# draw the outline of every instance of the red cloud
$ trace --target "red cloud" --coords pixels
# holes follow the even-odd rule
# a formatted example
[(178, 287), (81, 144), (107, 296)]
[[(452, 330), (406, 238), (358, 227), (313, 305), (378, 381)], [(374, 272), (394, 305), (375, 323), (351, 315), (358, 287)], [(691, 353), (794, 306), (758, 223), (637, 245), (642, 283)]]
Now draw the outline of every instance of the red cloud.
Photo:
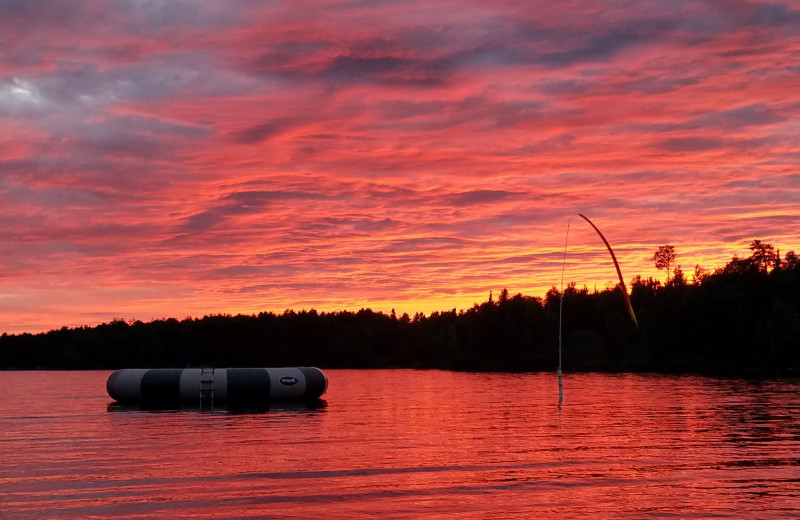
[[(9, 332), (35, 331), (125, 317), (134, 319), (316, 307), (321, 310), (369, 307), (408, 313), (467, 307), (504, 287), (540, 297), (560, 278), (560, 260), (567, 223), (579, 212), (591, 216), (615, 247), (625, 276), (659, 276), (650, 259), (658, 245), (675, 244), (683, 268), (720, 266), (758, 237), (786, 251), (798, 247), (796, 119), (800, 110), (796, 48), (799, 12), (787, 4), (696, 2), (680, 10), (658, 2), (586, 10), (548, 2), (536, 7), (464, 2), (452, 5), (292, 4), (292, 8), (254, 3), (175, 2), (134, 9), (134, 4), (61, 2), (45, 10), (15, 0), (0, 7), (0, 37), (5, 57), (0, 69), (0, 223), (7, 231), (0, 240), (0, 329)], [(604, 288), (615, 276), (591, 230), (572, 229), (567, 277), (581, 285)]]

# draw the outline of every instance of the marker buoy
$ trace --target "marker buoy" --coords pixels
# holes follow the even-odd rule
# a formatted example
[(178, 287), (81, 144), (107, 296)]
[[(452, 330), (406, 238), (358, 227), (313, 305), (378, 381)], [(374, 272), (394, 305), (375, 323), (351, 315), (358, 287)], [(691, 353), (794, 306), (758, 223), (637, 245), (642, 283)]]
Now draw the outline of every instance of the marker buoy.
[(272, 402), (313, 401), (318, 399), (326, 392), (328, 380), (321, 370), (311, 367), (288, 367), (284, 368), (226, 368), (222, 369), (206, 368), (170, 369), (123, 369), (115, 371), (109, 376), (106, 386), (109, 397), (122, 404), (138, 404), (154, 407), (169, 407), (187, 404), (211, 405), (215, 403), (230, 406), (267, 406)]

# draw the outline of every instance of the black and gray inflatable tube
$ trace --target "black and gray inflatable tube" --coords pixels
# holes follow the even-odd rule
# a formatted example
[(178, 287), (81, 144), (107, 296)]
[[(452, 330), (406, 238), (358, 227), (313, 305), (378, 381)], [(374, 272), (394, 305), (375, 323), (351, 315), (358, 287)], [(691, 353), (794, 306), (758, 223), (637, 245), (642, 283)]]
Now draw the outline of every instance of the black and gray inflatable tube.
[(283, 368), (226, 368), (222, 369), (206, 368), (170, 369), (123, 369), (115, 371), (109, 376), (106, 386), (109, 396), (120, 404), (136, 404), (151, 407), (169, 407), (185, 405), (225, 405), (231, 407), (265, 407), (278, 402), (307, 402), (318, 400), (327, 390), (328, 381), (322, 371), (313, 367), (287, 367)]

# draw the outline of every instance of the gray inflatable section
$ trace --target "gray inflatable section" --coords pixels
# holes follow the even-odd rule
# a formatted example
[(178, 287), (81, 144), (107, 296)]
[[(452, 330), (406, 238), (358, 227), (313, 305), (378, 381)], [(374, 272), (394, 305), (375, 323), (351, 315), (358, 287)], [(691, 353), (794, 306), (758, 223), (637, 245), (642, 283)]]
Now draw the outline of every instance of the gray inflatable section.
[(143, 376), (148, 370), (146, 369), (127, 369), (114, 371), (107, 380), (107, 391), (110, 397), (118, 401), (128, 400), (131, 401), (139, 401), (141, 398), (141, 383)]
[(272, 402), (311, 401), (318, 399), (327, 391), (328, 380), (320, 369), (312, 367), (284, 367), (280, 368), (227, 368), (221, 369), (207, 368), (169, 369), (123, 369), (113, 372), (109, 377), (106, 385), (109, 396), (117, 402), (129, 404), (143, 404), (154, 407), (181, 404), (210, 405), (214, 403), (232, 406), (265, 406)]

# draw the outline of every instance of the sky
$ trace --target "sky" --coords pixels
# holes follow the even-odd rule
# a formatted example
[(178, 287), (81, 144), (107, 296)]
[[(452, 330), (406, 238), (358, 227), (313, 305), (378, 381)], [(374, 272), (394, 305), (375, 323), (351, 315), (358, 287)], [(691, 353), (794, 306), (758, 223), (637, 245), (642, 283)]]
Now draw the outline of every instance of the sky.
[(612, 244), (627, 282), (637, 275), (664, 279), (651, 260), (659, 245), (673, 244), (684, 272), (721, 267), (735, 255), (749, 257), (748, 245), (757, 238), (784, 252), (800, 248), (800, 2), (706, 1), (316, 1), (0, 0), (0, 333), (36, 332), (108, 322), (309, 309), (327, 312), (365, 308), (398, 314), (469, 308), (502, 290), (540, 297), (560, 281), (566, 239), (565, 280), (599, 291), (616, 284), (616, 273), (604, 245), (578, 213), (590, 217)]

